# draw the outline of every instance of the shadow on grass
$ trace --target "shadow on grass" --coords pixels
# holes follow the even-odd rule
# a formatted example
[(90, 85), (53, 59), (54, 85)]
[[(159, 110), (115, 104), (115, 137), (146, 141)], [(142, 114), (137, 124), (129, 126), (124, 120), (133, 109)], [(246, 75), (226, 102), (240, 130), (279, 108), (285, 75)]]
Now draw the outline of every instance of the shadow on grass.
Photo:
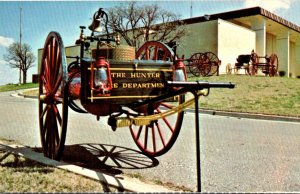
[(53, 172), (55, 170), (52, 168), (48, 168), (40, 163), (29, 159), (18, 156), (10, 152), (8, 152), (0, 151), (0, 165), (3, 167), (5, 167), (13, 169), (14, 172), (33, 173), (41, 173), (45, 174)]
[[(160, 162), (156, 159), (145, 156), (142, 152), (128, 148), (114, 145), (102, 144), (83, 144), (69, 145), (65, 146), (64, 153), (61, 161), (72, 164), (93, 170), (112, 175), (117, 175), (122, 173), (122, 169), (140, 169), (151, 168), (157, 166)], [(42, 152), (41, 148), (35, 148), (35, 151)]]

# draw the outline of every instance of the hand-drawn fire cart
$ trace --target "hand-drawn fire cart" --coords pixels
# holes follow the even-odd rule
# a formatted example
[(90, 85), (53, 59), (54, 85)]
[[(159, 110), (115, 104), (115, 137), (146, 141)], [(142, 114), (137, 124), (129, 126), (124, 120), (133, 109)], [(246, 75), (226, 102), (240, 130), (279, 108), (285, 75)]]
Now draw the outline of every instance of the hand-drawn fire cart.
[(278, 59), (277, 55), (273, 53), (268, 58), (267, 54), (266, 56), (259, 56), (252, 50), (251, 54), (243, 55), (239, 55), (236, 60), (237, 60), (237, 64), (236, 62), (233, 68), (232, 68), (230, 64), (226, 64), (226, 72), (227, 74), (231, 74), (233, 70), (236, 75), (238, 73), (240, 69), (244, 69), (245, 70), (245, 74), (250, 75), (255, 75), (257, 74), (259, 69), (267, 76), (269, 75), (271, 77), (276, 76), (278, 71)]
[[(94, 15), (93, 24), (88, 28), (92, 31), (91, 36), (85, 36), (84, 31), (85, 27), (81, 26), (80, 38), (75, 42), (81, 46), (79, 56), (65, 56), (64, 46), (61, 36), (56, 32), (50, 32), (45, 42), (41, 63), (39, 81), (39, 116), (41, 144), (45, 156), (59, 161), (63, 153), (67, 130), (68, 116), (68, 108), (80, 113), (89, 113), (95, 115), (97, 119), (103, 116), (108, 116), (108, 123), (114, 131), (118, 127), (129, 127), (134, 141), (141, 151), (145, 154), (152, 157), (159, 156), (167, 152), (175, 142), (181, 127), (184, 115), (183, 109), (192, 105), (193, 100), (185, 101), (185, 93), (191, 91), (195, 93), (196, 98), (203, 93), (203, 89), (214, 87), (227, 88), (234, 88), (232, 83), (187, 82), (185, 66), (181, 60), (176, 58), (174, 52), (164, 43), (153, 41), (146, 42), (135, 54), (135, 49), (119, 46), (120, 37), (110, 37), (108, 32), (106, 36), (95, 36), (94, 32), (100, 27), (100, 19), (107, 20), (107, 14), (100, 8)], [(89, 42), (97, 42), (97, 48), (92, 49), (92, 57), (86, 57), (86, 51), (90, 46)], [(67, 66), (66, 58), (72, 58), (75, 60)]]

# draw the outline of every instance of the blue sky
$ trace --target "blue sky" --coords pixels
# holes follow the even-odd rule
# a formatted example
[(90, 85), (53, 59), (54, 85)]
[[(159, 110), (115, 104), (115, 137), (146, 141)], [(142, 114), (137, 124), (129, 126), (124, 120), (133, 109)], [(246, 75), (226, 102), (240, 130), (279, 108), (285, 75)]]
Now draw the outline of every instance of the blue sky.
[[(22, 7), (22, 42), (30, 44), (35, 55), (37, 55), (37, 49), (42, 48), (47, 35), (51, 31), (56, 31), (60, 33), (62, 37), (65, 46), (73, 45), (79, 34), (79, 25), (88, 26), (91, 22), (91, 18), (95, 12), (101, 7), (106, 8), (113, 7), (125, 1), (0, 1), (0, 85), (11, 83), (18, 83), (18, 70), (9, 68), (3, 59), (3, 55), (6, 51), (8, 45), (15, 41), (19, 41), (20, 24), (19, 20), (20, 14), (20, 7)], [(152, 2), (146, 1), (139, 1), (139, 3), (150, 4), (156, 3), (164, 9), (180, 14), (182, 18), (189, 18), (191, 13), (191, 4), (192, 6), (192, 17), (202, 16), (205, 14), (211, 14), (241, 9), (248, 7), (260, 6), (300, 26), (300, 0), (208, 0), (162, 1)], [(27, 81), (31, 82), (31, 75), (37, 72), (37, 65), (29, 70)]]

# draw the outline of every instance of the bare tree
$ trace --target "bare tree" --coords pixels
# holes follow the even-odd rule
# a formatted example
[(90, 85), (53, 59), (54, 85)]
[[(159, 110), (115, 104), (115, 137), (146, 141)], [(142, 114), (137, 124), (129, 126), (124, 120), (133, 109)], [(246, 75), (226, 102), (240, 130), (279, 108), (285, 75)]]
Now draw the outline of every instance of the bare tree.
[(162, 9), (157, 4), (151, 5), (143, 5), (136, 2), (128, 2), (116, 7), (112, 8), (108, 10), (108, 28), (111, 33), (119, 33), (129, 46), (133, 46), (137, 48), (141, 46), (142, 43), (146, 41), (153, 40), (160, 41), (166, 43), (170, 43), (174, 41), (179, 41), (181, 37), (187, 34), (187, 30), (183, 22), (184, 21), (179, 20), (180, 16), (176, 14)]
[(34, 66), (35, 58), (34, 54), (32, 52), (31, 46), (25, 43), (23, 44), (22, 45), (20, 50), (20, 44), (16, 42), (12, 44), (7, 48), (7, 53), (3, 55), (4, 60), (6, 61), (11, 68), (16, 68), (21, 69), (23, 77), (23, 84), (25, 84), (27, 79), (27, 73), (28, 69)]

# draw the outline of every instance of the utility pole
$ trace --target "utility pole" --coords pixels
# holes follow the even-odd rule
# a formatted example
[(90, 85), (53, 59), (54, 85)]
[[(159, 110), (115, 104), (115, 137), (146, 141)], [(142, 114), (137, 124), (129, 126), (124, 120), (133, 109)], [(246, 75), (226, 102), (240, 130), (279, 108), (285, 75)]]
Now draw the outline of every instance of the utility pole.
[(192, 0), (190, 2), (190, 18), (194, 17), (193, 16), (193, 13)]
[[(20, 7), (20, 56), (22, 56), (22, 48), (21, 50), (22, 44), (22, 7)], [(20, 61), (19, 76), (19, 85), (21, 85), (21, 71), (22, 61), (20, 57)]]

